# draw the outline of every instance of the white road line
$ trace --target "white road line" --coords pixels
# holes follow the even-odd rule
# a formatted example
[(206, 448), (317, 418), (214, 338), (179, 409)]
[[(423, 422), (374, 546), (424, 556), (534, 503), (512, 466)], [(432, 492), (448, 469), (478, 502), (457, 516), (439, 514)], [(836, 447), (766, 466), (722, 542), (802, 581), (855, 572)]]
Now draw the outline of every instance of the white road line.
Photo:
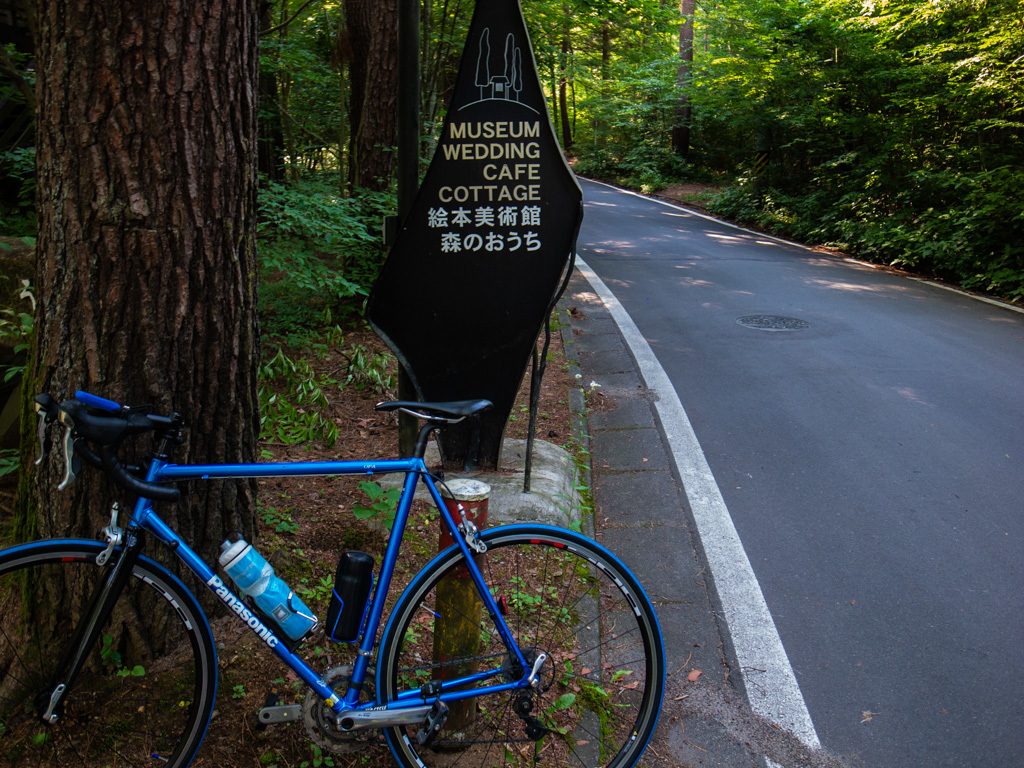
[(795, 735), (808, 746), (818, 748), (820, 743), (792, 668), (758, 583), (720, 491), (687, 415), (671, 382), (649, 345), (623, 307), (595, 272), (577, 255), (576, 266), (611, 313), (634, 357), (645, 385), (655, 394), (655, 405), (694, 516), (734, 646), (740, 670), (752, 709)]

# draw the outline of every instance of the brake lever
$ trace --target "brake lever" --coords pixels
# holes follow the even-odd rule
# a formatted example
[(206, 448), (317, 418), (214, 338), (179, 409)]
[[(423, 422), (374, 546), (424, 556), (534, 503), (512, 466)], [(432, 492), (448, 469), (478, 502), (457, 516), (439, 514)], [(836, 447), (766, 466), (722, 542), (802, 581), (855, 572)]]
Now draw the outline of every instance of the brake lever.
[(72, 427), (65, 425), (65, 429), (63, 443), (64, 451), (65, 473), (62, 481), (58, 486), (58, 490), (64, 490), (74, 481), (81, 467), (80, 460), (75, 457), (74, 452), (74, 442), (75, 440)]
[(34, 408), (38, 417), (37, 436), (40, 448), (39, 457), (35, 462), (35, 466), (41, 466), (50, 453), (50, 444), (46, 437), (47, 428), (57, 417), (57, 405), (53, 398), (45, 394), (41, 394), (35, 397)]
[(37, 430), (37, 436), (39, 444), (39, 456), (35, 462), (35, 466), (40, 466), (49, 455), (50, 447), (49, 443), (46, 439), (46, 432), (47, 422), (46, 413), (36, 406), (38, 419)]

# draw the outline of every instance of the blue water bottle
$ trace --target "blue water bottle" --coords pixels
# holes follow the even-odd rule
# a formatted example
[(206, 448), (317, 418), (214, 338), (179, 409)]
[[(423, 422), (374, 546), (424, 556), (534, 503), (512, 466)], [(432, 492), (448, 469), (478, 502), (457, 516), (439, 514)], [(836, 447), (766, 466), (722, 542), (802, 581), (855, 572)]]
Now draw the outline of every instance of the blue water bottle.
[(319, 620), (290, 589), (284, 581), (275, 575), (273, 567), (249, 544), (240, 537), (236, 543), (226, 539), (221, 546), (220, 564), (243, 594), (248, 595), (265, 615), (273, 619), (284, 634), (293, 641), (298, 642), (315, 629)]

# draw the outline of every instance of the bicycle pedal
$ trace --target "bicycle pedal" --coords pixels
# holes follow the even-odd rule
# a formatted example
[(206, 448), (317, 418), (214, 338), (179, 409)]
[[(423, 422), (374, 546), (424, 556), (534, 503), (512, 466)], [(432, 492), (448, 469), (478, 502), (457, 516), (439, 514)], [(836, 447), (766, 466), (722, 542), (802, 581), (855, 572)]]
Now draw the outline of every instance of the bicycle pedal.
[[(278, 689), (273, 687), (268, 691), (263, 708), (268, 708), (277, 705), (279, 698), (279, 694)], [(264, 731), (267, 727), (267, 723), (260, 718), (254, 727), (259, 731)]]
[(438, 698), (434, 703), (427, 717), (424, 727), (417, 732), (417, 741), (420, 746), (425, 747), (429, 747), (437, 737), (449, 715), (449, 706)]

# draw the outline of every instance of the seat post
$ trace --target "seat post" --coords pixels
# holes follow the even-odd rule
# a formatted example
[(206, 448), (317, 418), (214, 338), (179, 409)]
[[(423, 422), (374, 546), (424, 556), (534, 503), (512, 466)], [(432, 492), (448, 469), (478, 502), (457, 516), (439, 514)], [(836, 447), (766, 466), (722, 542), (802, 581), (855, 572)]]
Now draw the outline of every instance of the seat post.
[(416, 441), (412, 458), (424, 458), (427, 444), (430, 434), (438, 426), (434, 423), (429, 421), (420, 428)]

